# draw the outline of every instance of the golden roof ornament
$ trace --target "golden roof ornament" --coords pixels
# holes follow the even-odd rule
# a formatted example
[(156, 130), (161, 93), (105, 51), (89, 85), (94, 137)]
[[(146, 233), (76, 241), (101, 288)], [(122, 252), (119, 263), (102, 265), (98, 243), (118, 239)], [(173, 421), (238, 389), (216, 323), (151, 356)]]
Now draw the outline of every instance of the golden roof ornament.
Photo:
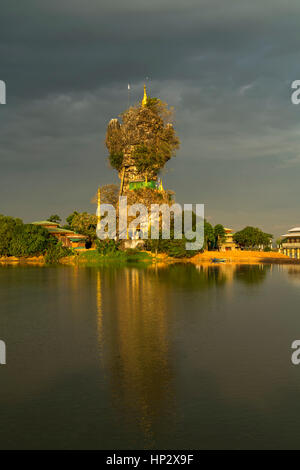
[(148, 99), (146, 89), (146, 85), (144, 85), (144, 94), (142, 102), (142, 107), (146, 107), (148, 103)]
[(97, 223), (98, 225), (101, 221), (101, 190), (99, 186), (97, 194)]

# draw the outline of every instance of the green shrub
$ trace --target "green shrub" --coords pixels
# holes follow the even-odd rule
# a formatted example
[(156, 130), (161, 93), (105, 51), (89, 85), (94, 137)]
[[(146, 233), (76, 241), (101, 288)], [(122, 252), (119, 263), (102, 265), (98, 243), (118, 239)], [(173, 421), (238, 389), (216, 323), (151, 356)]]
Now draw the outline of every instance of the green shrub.
[(11, 218), (13, 217), (4, 216), (0, 214), (0, 256), (11, 256), (11, 242), (13, 238), (18, 227), (23, 225), (23, 220)]
[(119, 246), (120, 244), (114, 240), (109, 240), (111, 239), (105, 240), (101, 240), (97, 239), (96, 242), (96, 248), (98, 253), (104, 256), (109, 255), (116, 254), (119, 250)]
[(16, 225), (10, 244), (10, 252), (11, 256), (22, 257), (27, 257), (39, 255), (44, 254), (48, 247), (50, 243), (50, 236), (48, 231), (42, 227), (29, 224)]
[(184, 236), (182, 239), (177, 239), (165, 240), (161, 239), (157, 240), (146, 240), (145, 245), (145, 249), (154, 253), (166, 253), (168, 256), (176, 258), (189, 258), (194, 256), (198, 251), (190, 250), (186, 250), (186, 245), (187, 241)]
[(63, 246), (60, 241), (57, 244), (56, 240), (52, 239), (51, 242), (48, 247), (45, 258), (45, 262), (48, 264), (57, 264), (60, 260), (60, 259), (73, 254), (72, 250)]

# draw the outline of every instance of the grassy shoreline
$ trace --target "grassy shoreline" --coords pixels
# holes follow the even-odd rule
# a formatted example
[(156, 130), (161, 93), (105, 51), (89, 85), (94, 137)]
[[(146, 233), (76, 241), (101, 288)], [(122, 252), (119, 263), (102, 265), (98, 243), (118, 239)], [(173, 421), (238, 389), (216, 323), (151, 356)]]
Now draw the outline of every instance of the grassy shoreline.
[[(226, 259), (226, 264), (255, 264), (259, 263), (280, 264), (300, 264), (300, 260), (292, 259), (282, 254), (274, 252), (239, 251), (229, 252), (221, 252), (207, 251), (196, 255), (192, 258), (172, 258), (164, 254), (160, 254), (156, 255), (149, 252), (130, 252), (122, 251), (106, 255), (101, 255), (95, 250), (89, 250), (75, 254), (61, 259), (58, 264), (62, 265), (79, 266), (92, 266), (101, 265), (109, 263), (127, 264), (138, 263), (150, 263), (154, 264), (161, 263), (167, 264), (176, 263), (186, 263), (199, 264), (211, 262), (212, 258), (219, 258)], [(8, 264), (15, 265), (36, 265), (41, 266), (46, 265), (44, 256), (34, 256), (36, 257), (24, 258), (8, 257), (0, 258), (0, 266)]]

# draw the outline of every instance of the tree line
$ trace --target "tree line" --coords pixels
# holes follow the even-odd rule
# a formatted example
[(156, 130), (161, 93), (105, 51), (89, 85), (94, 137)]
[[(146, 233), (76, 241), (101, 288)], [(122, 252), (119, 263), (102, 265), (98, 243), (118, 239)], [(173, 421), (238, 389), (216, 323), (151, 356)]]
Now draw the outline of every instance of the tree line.
[[(56, 238), (51, 236), (47, 230), (40, 226), (29, 224), (24, 224), (21, 219), (0, 215), (0, 257), (7, 257), (11, 256), (20, 257), (27, 257), (41, 255), (45, 255), (49, 262), (58, 260), (59, 258), (67, 255), (71, 252), (60, 244)], [(175, 258), (191, 257), (195, 255), (195, 251), (187, 251), (185, 247), (187, 241), (184, 235), (180, 240), (174, 238), (174, 230), (171, 224), (171, 233), (170, 240), (165, 240), (160, 236), (159, 240), (146, 239), (144, 249), (152, 252), (161, 253), (165, 253)], [(234, 242), (242, 249), (250, 250), (259, 249), (270, 250), (273, 236), (264, 232), (258, 228), (248, 226), (232, 235)], [(63, 227), (86, 236), (88, 246), (92, 246), (97, 240), (96, 228), (97, 224), (97, 217), (86, 212), (80, 213), (75, 211), (66, 218), (66, 223)], [(219, 224), (214, 226), (206, 220), (204, 222), (204, 245), (201, 251), (206, 250), (211, 251), (220, 250), (226, 239), (226, 234), (223, 225)], [(55, 214), (48, 218), (49, 221), (60, 224), (62, 220), (59, 215)], [(98, 242), (98, 250), (102, 253), (107, 250), (106, 242)], [(115, 249), (121, 249), (121, 245), (117, 243)], [(111, 245), (112, 241), (109, 246), (109, 252), (112, 248)]]
[(61, 258), (70, 254), (70, 250), (64, 247), (45, 229), (43, 227), (31, 224), (24, 224), (21, 219), (2, 215), (0, 213), (0, 257), (14, 257), (23, 258), (42, 255), (45, 256), (46, 262), (51, 263), (57, 262)]

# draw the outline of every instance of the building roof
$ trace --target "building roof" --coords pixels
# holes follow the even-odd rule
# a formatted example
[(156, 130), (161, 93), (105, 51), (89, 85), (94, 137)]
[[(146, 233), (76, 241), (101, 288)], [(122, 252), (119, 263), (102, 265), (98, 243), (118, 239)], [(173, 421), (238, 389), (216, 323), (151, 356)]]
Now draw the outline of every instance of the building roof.
[(86, 239), (87, 237), (87, 236), (80, 234), (77, 233), (71, 230), (59, 228), (51, 228), (47, 230), (53, 234), (57, 233), (58, 234), (64, 234), (68, 237), (74, 237), (82, 239)]
[(282, 235), (282, 237), (286, 238), (291, 237), (300, 236), (300, 227), (296, 227), (291, 229), (290, 229), (287, 234)]
[(300, 228), (294, 228), (296, 229), (292, 229), (288, 231), (288, 233), (281, 236), (283, 238), (289, 238), (300, 237)]
[(32, 225), (48, 226), (47, 230), (52, 234), (65, 234), (68, 238), (73, 237), (77, 238), (78, 239), (87, 239), (87, 236), (80, 234), (77, 233), (71, 230), (61, 228), (59, 224), (47, 221), (39, 221), (37, 222), (33, 222)]
[(83, 239), (87, 239), (88, 237), (84, 235), (75, 233), (74, 231), (72, 234), (69, 234), (66, 236), (72, 240), (76, 239), (80, 240)]
[(49, 228), (49, 232), (52, 233), (68, 233), (73, 234), (76, 232), (66, 229), (65, 229), (58, 227), (59, 228), (54, 227), (53, 228)]
[(56, 223), (48, 221), (35, 221), (37, 222), (32, 222), (32, 225), (44, 225), (56, 227), (58, 227), (61, 225), (58, 223)]

